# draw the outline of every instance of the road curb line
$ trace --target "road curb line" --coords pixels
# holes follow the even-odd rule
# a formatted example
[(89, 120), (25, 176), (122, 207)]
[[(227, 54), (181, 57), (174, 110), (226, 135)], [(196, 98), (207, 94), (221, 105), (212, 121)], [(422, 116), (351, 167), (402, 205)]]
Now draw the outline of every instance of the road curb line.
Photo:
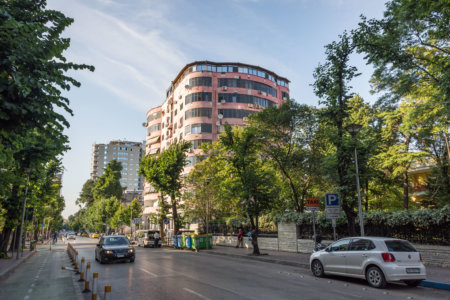
[(450, 290), (450, 283), (446, 283), (433, 281), (427, 280), (423, 280), (420, 284), (419, 286), (430, 288), (441, 289), (446, 290)]

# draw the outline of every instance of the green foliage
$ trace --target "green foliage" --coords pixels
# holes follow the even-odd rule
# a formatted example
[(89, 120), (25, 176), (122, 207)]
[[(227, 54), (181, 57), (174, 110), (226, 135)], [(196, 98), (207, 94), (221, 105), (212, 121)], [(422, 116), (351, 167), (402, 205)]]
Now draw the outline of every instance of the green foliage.
[(95, 201), (102, 198), (107, 198), (114, 197), (118, 199), (121, 199), (123, 193), (123, 189), (120, 183), (121, 173), (122, 167), (121, 163), (116, 160), (112, 160), (107, 166), (103, 175), (102, 175), (96, 180), (94, 188), (92, 189), (92, 193)]
[(84, 204), (87, 207), (91, 207), (94, 202), (94, 198), (93, 191), (96, 184), (95, 180), (91, 179), (88, 179), (83, 185), (82, 190), (79, 197), (76, 201), (76, 204), (80, 205)]
[(182, 141), (173, 143), (164, 151), (156, 157), (149, 155), (145, 156), (141, 161), (139, 171), (140, 175), (145, 177), (146, 180), (158, 191), (170, 196), (171, 200), (172, 212), (174, 223), (174, 228), (175, 232), (178, 232), (180, 225), (177, 212), (177, 198), (181, 195), (180, 191), (182, 187), (182, 183), (181, 173), (186, 165), (186, 152), (191, 146), (190, 142), (184, 140)]
[[(450, 244), (450, 236), (448, 230), (450, 226), (450, 204), (440, 209), (401, 210), (392, 212), (380, 211), (371, 211), (364, 214), (364, 224), (367, 236), (380, 236), (404, 238), (416, 242), (438, 244)], [(302, 236), (309, 238), (312, 233), (312, 213), (308, 212), (302, 213), (291, 211), (274, 216), (273, 220), (278, 223), (283, 222), (290, 223), (294, 223), (300, 226)], [(332, 234), (331, 220), (327, 219), (325, 212), (318, 212), (316, 215), (316, 227), (319, 233), (327, 238), (331, 238)], [(349, 235), (345, 228), (347, 223), (344, 213), (337, 221), (337, 233), (342, 237)]]
[(250, 115), (249, 120), (249, 125), (255, 128), (256, 136), (255, 142), (258, 143), (260, 153), (269, 159), (273, 162), (273, 167), (279, 172), (281, 179), (287, 183), (281, 186), (284, 187), (286, 195), (290, 202), (285, 208), (294, 208), (298, 211), (303, 211), (306, 196), (310, 195), (312, 186), (319, 181), (320, 175), (320, 153), (318, 150), (318, 145), (319, 141), (315, 139), (318, 125), (318, 121), (316, 117), (316, 111), (314, 108), (298, 104), (293, 100), (288, 100), (278, 108), (274, 107), (269, 107), (258, 113)]

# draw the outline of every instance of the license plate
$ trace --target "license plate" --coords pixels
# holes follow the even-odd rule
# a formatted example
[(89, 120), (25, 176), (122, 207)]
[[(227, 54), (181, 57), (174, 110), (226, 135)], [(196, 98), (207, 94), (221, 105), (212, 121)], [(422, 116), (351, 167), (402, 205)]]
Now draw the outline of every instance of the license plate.
[(125, 256), (122, 254), (119, 254), (115, 255), (119, 258), (121, 258)]
[(420, 268), (406, 268), (406, 273), (420, 273)]

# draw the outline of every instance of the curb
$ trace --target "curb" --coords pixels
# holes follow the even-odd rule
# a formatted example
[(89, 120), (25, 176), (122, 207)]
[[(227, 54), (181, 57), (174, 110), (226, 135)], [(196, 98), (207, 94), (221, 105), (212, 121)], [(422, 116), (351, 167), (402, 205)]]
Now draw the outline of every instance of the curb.
[[(24, 262), (34, 255), (34, 254), (38, 251), (34, 250), (29, 252), (32, 252), (24, 258), (13, 264), (11, 264), (9, 269), (5, 269), (0, 275), (0, 280), (2, 280), (6, 278), (10, 273)], [(15, 261), (15, 258), (11, 258), (14, 259)]]
[(418, 285), (420, 286), (430, 288), (441, 289), (446, 290), (450, 290), (450, 283), (437, 282), (435, 281), (424, 280)]
[(260, 261), (268, 263), (272, 263), (276, 264), (292, 266), (307, 269), (309, 269), (309, 264), (305, 263), (292, 262), (288, 261), (274, 259), (266, 258), (259, 256), (247, 256), (232, 254), (220, 252), (211, 252), (207, 251), (203, 250), (205, 251), (200, 251), (211, 255), (229, 256), (230, 257), (245, 259)]

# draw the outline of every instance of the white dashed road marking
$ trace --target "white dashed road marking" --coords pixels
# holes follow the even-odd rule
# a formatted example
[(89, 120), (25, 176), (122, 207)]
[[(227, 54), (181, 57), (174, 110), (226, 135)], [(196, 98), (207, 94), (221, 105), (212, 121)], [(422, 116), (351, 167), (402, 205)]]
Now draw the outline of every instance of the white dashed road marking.
[(188, 288), (184, 288), (182, 289), (197, 296), (202, 299), (206, 300), (210, 300), (210, 299), (192, 290)]

